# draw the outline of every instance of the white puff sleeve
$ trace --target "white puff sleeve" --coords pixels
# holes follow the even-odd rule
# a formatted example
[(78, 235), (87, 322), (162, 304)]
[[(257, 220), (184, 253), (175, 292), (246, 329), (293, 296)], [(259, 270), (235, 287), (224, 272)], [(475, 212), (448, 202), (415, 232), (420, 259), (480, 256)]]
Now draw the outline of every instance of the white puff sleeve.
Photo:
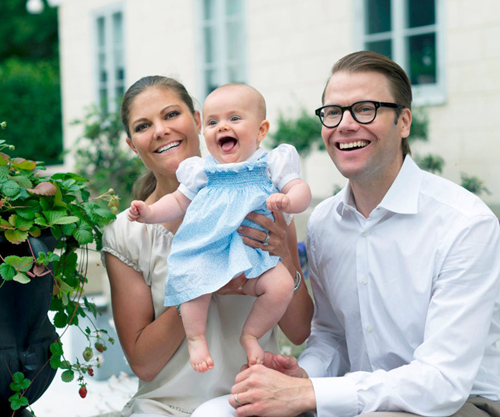
[(204, 161), (201, 157), (195, 156), (186, 159), (180, 163), (176, 173), (177, 178), (180, 183), (178, 190), (188, 198), (192, 200), (201, 188), (202, 188), (207, 184), (208, 180), (204, 170)]
[(272, 181), (280, 191), (287, 183), (295, 179), (300, 178), (300, 158), (297, 151), (294, 146), (287, 144), (282, 144), (268, 153), (268, 167)]

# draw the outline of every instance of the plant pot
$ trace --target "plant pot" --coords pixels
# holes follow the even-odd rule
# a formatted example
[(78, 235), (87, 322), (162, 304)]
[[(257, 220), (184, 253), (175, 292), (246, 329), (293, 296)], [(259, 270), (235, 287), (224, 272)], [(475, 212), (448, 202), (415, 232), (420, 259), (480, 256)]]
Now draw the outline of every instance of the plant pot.
[[(8, 399), (13, 393), (10, 388), (13, 373), (20, 371), (32, 382), (25, 395), (31, 405), (46, 391), (57, 371), (50, 366), (49, 361), (51, 355), (49, 347), (58, 337), (54, 327), (47, 315), (52, 298), (53, 286), (53, 278), (51, 274), (40, 277), (35, 277), (27, 284), (23, 284), (13, 281), (5, 281), (0, 290), (0, 416), (7, 416), (13, 415)], [(27, 242), (18, 245), (14, 245), (0, 237), (0, 253), (4, 259), (8, 255), (32, 256)], [(40, 252), (54, 251), (56, 240), (50, 233), (37, 239), (29, 237), (29, 241), (36, 258)], [(24, 410), (18, 410), (15, 415), (22, 416)]]

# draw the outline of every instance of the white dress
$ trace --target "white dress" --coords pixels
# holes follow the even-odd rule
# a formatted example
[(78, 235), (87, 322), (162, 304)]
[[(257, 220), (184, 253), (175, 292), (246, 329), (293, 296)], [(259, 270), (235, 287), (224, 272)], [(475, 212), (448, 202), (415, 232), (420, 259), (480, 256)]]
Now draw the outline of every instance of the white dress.
[[(178, 350), (152, 382), (139, 381), (138, 391), (125, 406), (122, 412), (123, 417), (133, 414), (149, 414), (188, 416), (202, 403), (212, 398), (230, 393), (236, 375), (241, 367), (246, 361), (246, 355), (239, 342), (241, 330), (255, 299), (249, 296), (229, 295), (223, 296), (214, 295), (210, 304), (207, 325), (207, 337), (209, 348), (215, 364), (214, 369), (203, 374), (194, 371), (190, 363), (186, 340), (184, 340)], [(163, 306), (165, 280), (168, 272), (167, 257), (170, 251), (173, 234), (159, 224), (145, 224), (128, 221), (127, 212), (121, 212), (113, 223), (106, 228), (103, 240), (103, 251), (113, 255), (143, 275), (145, 281), (151, 288), (155, 317), (159, 317), (168, 307)], [(260, 343), (265, 350), (278, 352), (276, 327), (261, 338)]]

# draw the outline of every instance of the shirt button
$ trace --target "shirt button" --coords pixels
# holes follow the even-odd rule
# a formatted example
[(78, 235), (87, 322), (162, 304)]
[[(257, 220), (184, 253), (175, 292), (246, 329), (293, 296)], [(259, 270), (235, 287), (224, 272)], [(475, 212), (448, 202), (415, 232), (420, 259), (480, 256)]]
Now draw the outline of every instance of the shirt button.
[(368, 231), (364, 231), (362, 234), (363, 237), (367, 237), (369, 234), (369, 232)]
[(371, 325), (367, 325), (366, 328), (367, 332), (371, 333), (373, 330), (372, 326)]
[(368, 282), (366, 278), (363, 278), (362, 281), (363, 284), (366, 285), (367, 285)]

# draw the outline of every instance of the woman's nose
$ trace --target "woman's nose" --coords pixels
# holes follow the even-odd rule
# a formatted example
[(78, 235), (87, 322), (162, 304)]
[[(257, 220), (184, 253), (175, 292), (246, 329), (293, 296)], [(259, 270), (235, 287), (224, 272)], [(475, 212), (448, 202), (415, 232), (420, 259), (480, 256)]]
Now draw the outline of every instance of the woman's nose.
[(155, 131), (155, 136), (158, 138), (160, 138), (166, 135), (170, 134), (171, 130), (167, 122), (162, 121), (161, 123), (156, 124)]

